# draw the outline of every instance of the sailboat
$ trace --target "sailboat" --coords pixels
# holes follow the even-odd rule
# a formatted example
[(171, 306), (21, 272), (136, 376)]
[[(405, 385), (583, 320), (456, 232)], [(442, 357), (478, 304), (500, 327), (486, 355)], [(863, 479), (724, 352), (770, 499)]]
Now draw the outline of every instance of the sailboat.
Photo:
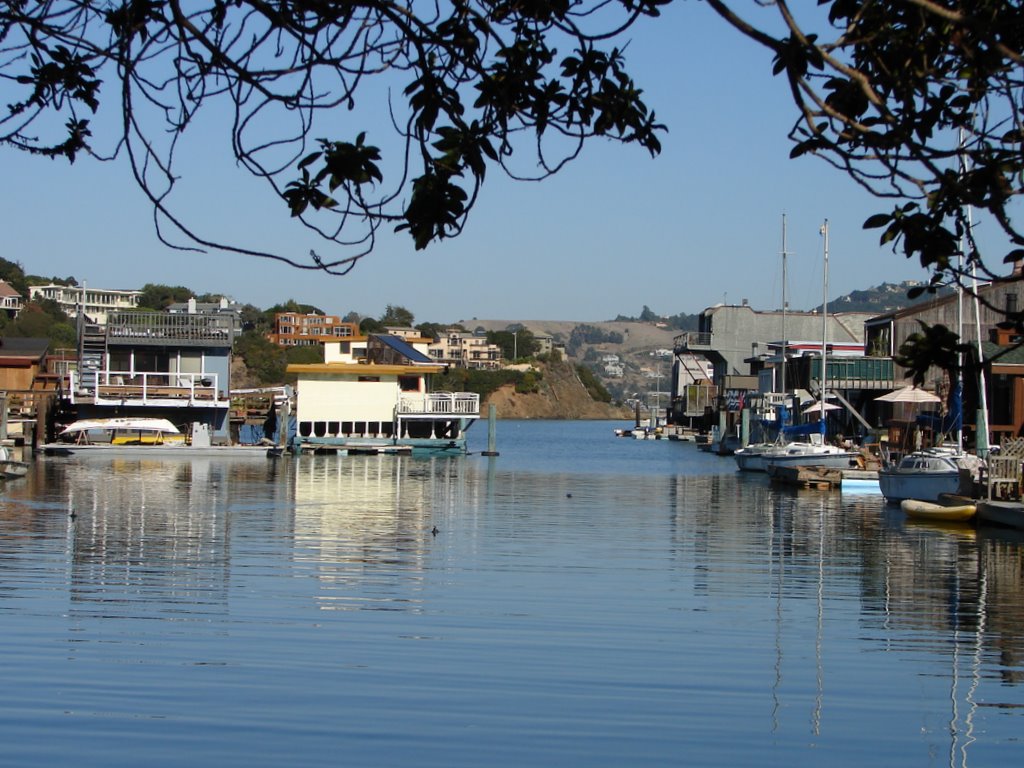
[[(778, 447), (780, 443), (778, 439), (771, 442), (762, 442), (749, 445), (736, 450), (733, 455), (739, 470), (746, 471), (767, 471), (764, 459), (765, 453)], [(785, 398), (786, 389), (786, 323), (787, 301), (786, 297), (787, 265), (786, 214), (782, 218), (782, 336), (781, 359), (781, 377), (780, 390)], [(787, 419), (786, 407), (784, 403), (776, 409), (776, 424), (780, 438)]]
[[(957, 432), (953, 445), (941, 445), (908, 453), (895, 464), (879, 469), (879, 487), (887, 502), (898, 503), (909, 500), (936, 502), (944, 495), (971, 496), (985, 462), (981, 456), (969, 454), (963, 450), (962, 374), (958, 373), (956, 381), (952, 382), (952, 425)], [(988, 449), (988, 425), (984, 375), (982, 367), (978, 385), (981, 404), (978, 415), (978, 453), (983, 454)], [(982, 360), (980, 314), (975, 267), (972, 263), (972, 276), (976, 339), (979, 360)], [(957, 283), (957, 307), (958, 337), (963, 337), (963, 288)], [(962, 241), (960, 272), (964, 272), (962, 261), (966, 245)], [(967, 208), (968, 227), (971, 227), (971, 210)]]
[(819, 231), (824, 239), (824, 265), (822, 319), (821, 379), (818, 400), (818, 420), (814, 423), (784, 428), (783, 432), (788, 435), (806, 434), (807, 440), (786, 442), (765, 451), (763, 457), (766, 471), (773, 475), (778, 468), (796, 466), (808, 466), (832, 468), (849, 468), (855, 463), (858, 456), (857, 452), (845, 450), (825, 442), (826, 423), (825, 418), (825, 397), (827, 390), (827, 347), (828, 325), (827, 299), (828, 291), (828, 256), (829, 250), (827, 218)]

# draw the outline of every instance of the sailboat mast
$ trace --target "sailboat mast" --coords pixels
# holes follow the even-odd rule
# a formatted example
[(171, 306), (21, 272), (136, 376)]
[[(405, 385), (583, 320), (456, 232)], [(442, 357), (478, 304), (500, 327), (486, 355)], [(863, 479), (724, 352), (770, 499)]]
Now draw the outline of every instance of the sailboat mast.
[(787, 249), (786, 226), (786, 215), (782, 215), (782, 316), (781, 379), (780, 390), (785, 398), (786, 389), (787, 335), (786, 327), (787, 311)]
[[(980, 302), (978, 296), (978, 286), (975, 261), (971, 259), (971, 292), (973, 299), (977, 357), (979, 369), (978, 374), (978, 390), (979, 404), (976, 419), (975, 452), (984, 459), (988, 454), (989, 426), (984, 358), (982, 343), (982, 327), (980, 315)], [(970, 234), (973, 226), (971, 205), (966, 208), (967, 228), (961, 239), (961, 276), (963, 273), (963, 258), (970, 241)], [(965, 137), (963, 129), (961, 129), (959, 138), (961, 150), (960, 157), (961, 173), (965, 175), (968, 169), (966, 154), (962, 151)], [(962, 447), (962, 434), (958, 434), (958, 447)], [(960, 375), (962, 380), (962, 362)], [(961, 410), (961, 427), (963, 418)], [(958, 293), (962, 293), (958, 285)]]
[[(824, 404), (827, 381), (827, 371), (826, 367), (827, 359), (828, 296), (828, 288), (829, 224), (826, 218), (821, 229), (824, 240), (823, 277), (823, 294), (822, 315), (823, 319), (822, 334), (822, 360), (821, 383), (821, 393), (820, 402)], [(824, 410), (822, 406), (821, 415), (824, 419)]]

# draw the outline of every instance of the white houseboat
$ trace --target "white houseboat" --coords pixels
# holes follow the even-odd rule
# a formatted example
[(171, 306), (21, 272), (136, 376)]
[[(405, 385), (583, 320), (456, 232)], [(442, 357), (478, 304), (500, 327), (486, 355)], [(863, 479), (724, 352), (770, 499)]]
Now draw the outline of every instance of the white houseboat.
[(466, 453), (465, 430), (480, 416), (479, 394), (430, 391), (430, 378), (447, 367), (434, 361), (425, 352), (430, 339), (400, 338), (390, 335), (371, 335), (365, 339), (359, 338), (324, 344), (324, 363), (290, 365), (287, 372), (297, 374), (296, 395), (297, 430), (292, 445), (293, 452), (328, 451), (350, 453), (412, 452), (417, 453)]

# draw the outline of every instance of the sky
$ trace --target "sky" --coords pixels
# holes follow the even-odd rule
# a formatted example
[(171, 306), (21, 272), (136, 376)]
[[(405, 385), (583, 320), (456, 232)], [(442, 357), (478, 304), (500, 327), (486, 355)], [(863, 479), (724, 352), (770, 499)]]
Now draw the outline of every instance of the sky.
[[(791, 145), (786, 136), (795, 115), (784, 81), (771, 76), (771, 56), (729, 28), (701, 3), (691, 1), (669, 5), (661, 18), (643, 23), (628, 34), (627, 66), (659, 120), (670, 127), (656, 159), (639, 147), (595, 140), (579, 159), (543, 183), (512, 182), (491, 171), (463, 234), (416, 252), (406, 236), (388, 236), (345, 277), (302, 271), (276, 262), (222, 253), (195, 254), (168, 249), (156, 238), (151, 209), (123, 163), (49, 161), (6, 150), (0, 155), (1, 255), (35, 275), (73, 276), (91, 287), (133, 289), (150, 282), (188, 286), (198, 293), (217, 293), (264, 308), (291, 299), (316, 306), (328, 314), (380, 316), (388, 304), (406, 307), (420, 323), (484, 319), (599, 321), (640, 314), (645, 305), (658, 314), (696, 313), (716, 303), (748, 303), (762, 311), (782, 306), (782, 215), (787, 216), (788, 303), (796, 311), (817, 306), (822, 299), (823, 221), (829, 220), (829, 297), (902, 280), (928, 280), (921, 266), (878, 244), (878, 231), (860, 227), (868, 216), (888, 207), (817, 158), (788, 159)], [(331, 256), (332, 249), (306, 235), (264, 185), (233, 167), (222, 115), (210, 114), (189, 132), (186, 196), (177, 203), (186, 218), (250, 245), (304, 255), (312, 248)]]

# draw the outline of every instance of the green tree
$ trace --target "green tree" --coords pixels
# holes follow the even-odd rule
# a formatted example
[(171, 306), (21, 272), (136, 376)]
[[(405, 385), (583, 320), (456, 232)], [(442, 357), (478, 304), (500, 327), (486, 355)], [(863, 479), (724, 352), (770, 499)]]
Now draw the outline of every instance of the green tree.
[(29, 297), (29, 285), (21, 265), (2, 258), (0, 258), (0, 278), (6, 282), (16, 291), (22, 296), (23, 300), (27, 301)]
[(193, 290), (183, 286), (172, 286), (147, 283), (142, 287), (139, 302), (139, 307), (156, 311), (162, 311), (172, 304), (186, 301), (194, 296)]
[(512, 360), (532, 357), (539, 351), (540, 345), (532, 332), (524, 328), (515, 332), (511, 331), (487, 331), (486, 336), (488, 343), (498, 346), (501, 350), (502, 357), (507, 360)]
[(374, 333), (384, 333), (386, 329), (381, 322), (373, 318), (367, 317), (362, 320), (359, 325), (360, 332), (364, 335)]
[(272, 343), (261, 333), (254, 331), (245, 331), (236, 339), (234, 351), (241, 356), (246, 366), (255, 378), (262, 384), (278, 384), (284, 382), (287, 362), (285, 351), (280, 347)]
[(414, 314), (402, 306), (389, 304), (379, 319), (381, 326), (400, 327), (412, 327), (414, 320)]
[[(459, 233), (476, 201), (488, 169), (504, 171), (514, 178), (544, 178), (558, 172), (595, 135), (639, 145), (653, 155), (660, 151), (660, 126), (625, 69), (623, 35), (640, 18), (657, 16), (664, 0), (580, 0), (572, 3), (465, 0), (444, 4), (395, 4), (374, 0), (358, 3), (246, 0), (60, 0), (44, 3), (0, 3), (1, 73), (9, 93), (0, 116), (0, 144), (44, 157), (126, 157), (137, 182), (154, 207), (158, 237), (169, 243), (173, 232), (197, 250), (216, 248), (280, 260), (305, 268), (345, 273), (372, 248), (381, 225), (409, 233), (417, 249)], [(219, 242), (192, 229), (173, 209), (179, 174), (176, 150), (198, 113), (226, 109), (233, 119), (223, 122), (240, 166), (268, 185), (294, 218), (341, 248), (344, 255), (328, 260), (311, 251), (308, 259)], [(393, 89), (387, 108), (398, 136), (367, 133), (375, 103), (364, 105), (365, 88)], [(97, 123), (91, 119), (108, 95), (125, 119)]]
[(18, 316), (3, 327), (4, 336), (28, 338), (48, 338), (52, 349), (62, 348), (73, 349), (77, 347), (77, 332), (73, 323), (54, 301), (50, 300), (32, 301), (25, 304)]

